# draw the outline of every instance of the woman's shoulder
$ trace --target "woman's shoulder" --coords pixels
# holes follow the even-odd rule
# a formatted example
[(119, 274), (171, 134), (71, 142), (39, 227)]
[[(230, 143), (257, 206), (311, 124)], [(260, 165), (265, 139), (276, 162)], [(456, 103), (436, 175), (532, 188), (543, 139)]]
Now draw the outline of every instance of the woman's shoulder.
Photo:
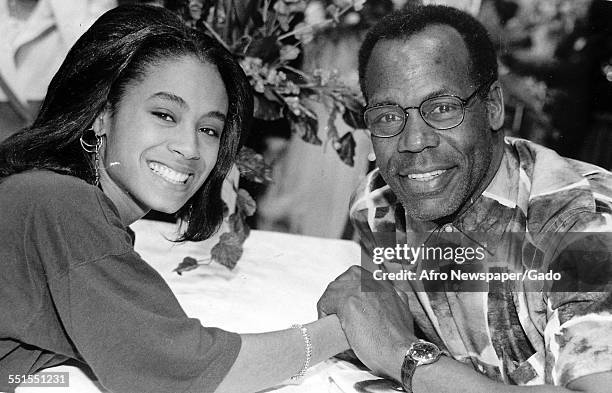
[(0, 213), (5, 225), (0, 226), (0, 235), (14, 233), (29, 239), (29, 244), (46, 251), (53, 250), (56, 254), (46, 254), (45, 264), (63, 271), (70, 265), (74, 265), (85, 261), (92, 261), (107, 255), (119, 255), (133, 250), (131, 237), (123, 224), (115, 207), (102, 190), (74, 176), (64, 175), (46, 170), (32, 170), (7, 177), (0, 184)]
[(84, 209), (91, 211), (99, 209), (103, 211), (105, 216), (113, 216), (118, 215), (115, 207), (100, 189), (74, 176), (60, 174), (49, 170), (35, 169), (11, 175), (0, 182), (0, 198), (5, 206), (12, 206), (17, 209), (29, 206), (44, 210), (50, 210), (58, 214), (69, 214)]
[(14, 189), (26, 192), (45, 191), (43, 192), (55, 194), (55, 193), (62, 194), (81, 191), (87, 192), (94, 187), (83, 180), (74, 176), (60, 174), (53, 171), (41, 169), (34, 169), (14, 174), (2, 180), (2, 186), (6, 189)]

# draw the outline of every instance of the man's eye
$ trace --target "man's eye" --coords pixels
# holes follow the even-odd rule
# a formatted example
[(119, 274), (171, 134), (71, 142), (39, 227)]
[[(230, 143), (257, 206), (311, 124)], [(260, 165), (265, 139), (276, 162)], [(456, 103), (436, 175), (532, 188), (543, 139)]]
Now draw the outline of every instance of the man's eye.
[(397, 122), (401, 122), (402, 120), (401, 116), (395, 113), (387, 113), (382, 115), (378, 118), (377, 122), (386, 123)]
[(212, 137), (219, 138), (220, 135), (218, 131), (213, 128), (206, 127), (202, 127), (198, 129), (199, 134), (200, 133), (205, 134)]
[(163, 112), (155, 111), (151, 113), (153, 114), (153, 115), (162, 120), (168, 122), (174, 122), (174, 118), (170, 114)]
[(453, 113), (457, 111), (460, 111), (460, 107), (458, 105), (451, 103), (441, 103), (434, 106), (430, 112), (430, 113), (435, 114), (446, 114)]

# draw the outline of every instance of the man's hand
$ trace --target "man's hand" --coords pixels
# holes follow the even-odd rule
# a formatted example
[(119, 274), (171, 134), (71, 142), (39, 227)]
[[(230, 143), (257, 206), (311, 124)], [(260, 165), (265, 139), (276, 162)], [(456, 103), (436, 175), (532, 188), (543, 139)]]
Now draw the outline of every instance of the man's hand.
[[(411, 343), (415, 340), (413, 328), (413, 318), (408, 306), (406, 299), (402, 299), (391, 283), (384, 281), (374, 281), (368, 271), (358, 266), (352, 266), (328, 286), (317, 305), (320, 318), (329, 314), (337, 314), (348, 341), (358, 358), (375, 373), (384, 375), (399, 380), (401, 367), (405, 353)], [(360, 280), (362, 275), (369, 275), (368, 279)]]

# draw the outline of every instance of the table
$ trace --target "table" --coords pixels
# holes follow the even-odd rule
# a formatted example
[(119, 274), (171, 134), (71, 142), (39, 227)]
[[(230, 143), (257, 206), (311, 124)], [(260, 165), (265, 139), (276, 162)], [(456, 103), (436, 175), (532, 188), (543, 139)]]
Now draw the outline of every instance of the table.
[[(252, 333), (284, 329), (295, 323), (307, 323), (317, 318), (316, 303), (330, 281), (354, 264), (359, 264), (360, 252), (358, 245), (350, 241), (320, 238), (254, 230), (244, 244), (244, 254), (233, 271), (219, 264), (205, 265), (179, 275), (172, 271), (186, 255), (200, 260), (210, 255), (210, 250), (217, 240), (217, 236), (203, 242), (172, 243), (169, 239), (176, 238), (176, 225), (142, 219), (131, 226), (136, 234), (135, 249), (147, 262), (157, 270), (168, 283), (187, 314), (198, 319), (206, 326), (214, 326), (240, 333)], [(290, 385), (267, 391), (282, 393), (347, 393), (356, 391), (352, 387), (356, 381), (377, 378), (368, 373), (360, 370), (348, 363), (332, 359), (311, 368), (301, 385)], [(90, 379), (78, 368), (64, 365), (45, 370), (70, 373), (70, 388), (45, 388), (45, 393), (67, 392), (74, 393), (95, 393), (106, 392), (103, 388)], [(17, 393), (39, 393), (40, 388), (17, 388)]]

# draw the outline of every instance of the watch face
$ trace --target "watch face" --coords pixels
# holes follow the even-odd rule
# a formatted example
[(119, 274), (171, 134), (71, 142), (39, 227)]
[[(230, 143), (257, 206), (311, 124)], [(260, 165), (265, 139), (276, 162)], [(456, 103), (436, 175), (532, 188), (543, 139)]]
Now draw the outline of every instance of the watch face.
[(410, 352), (410, 356), (420, 364), (427, 364), (432, 363), (437, 360), (441, 353), (440, 349), (434, 344), (423, 340), (418, 340), (411, 345)]

